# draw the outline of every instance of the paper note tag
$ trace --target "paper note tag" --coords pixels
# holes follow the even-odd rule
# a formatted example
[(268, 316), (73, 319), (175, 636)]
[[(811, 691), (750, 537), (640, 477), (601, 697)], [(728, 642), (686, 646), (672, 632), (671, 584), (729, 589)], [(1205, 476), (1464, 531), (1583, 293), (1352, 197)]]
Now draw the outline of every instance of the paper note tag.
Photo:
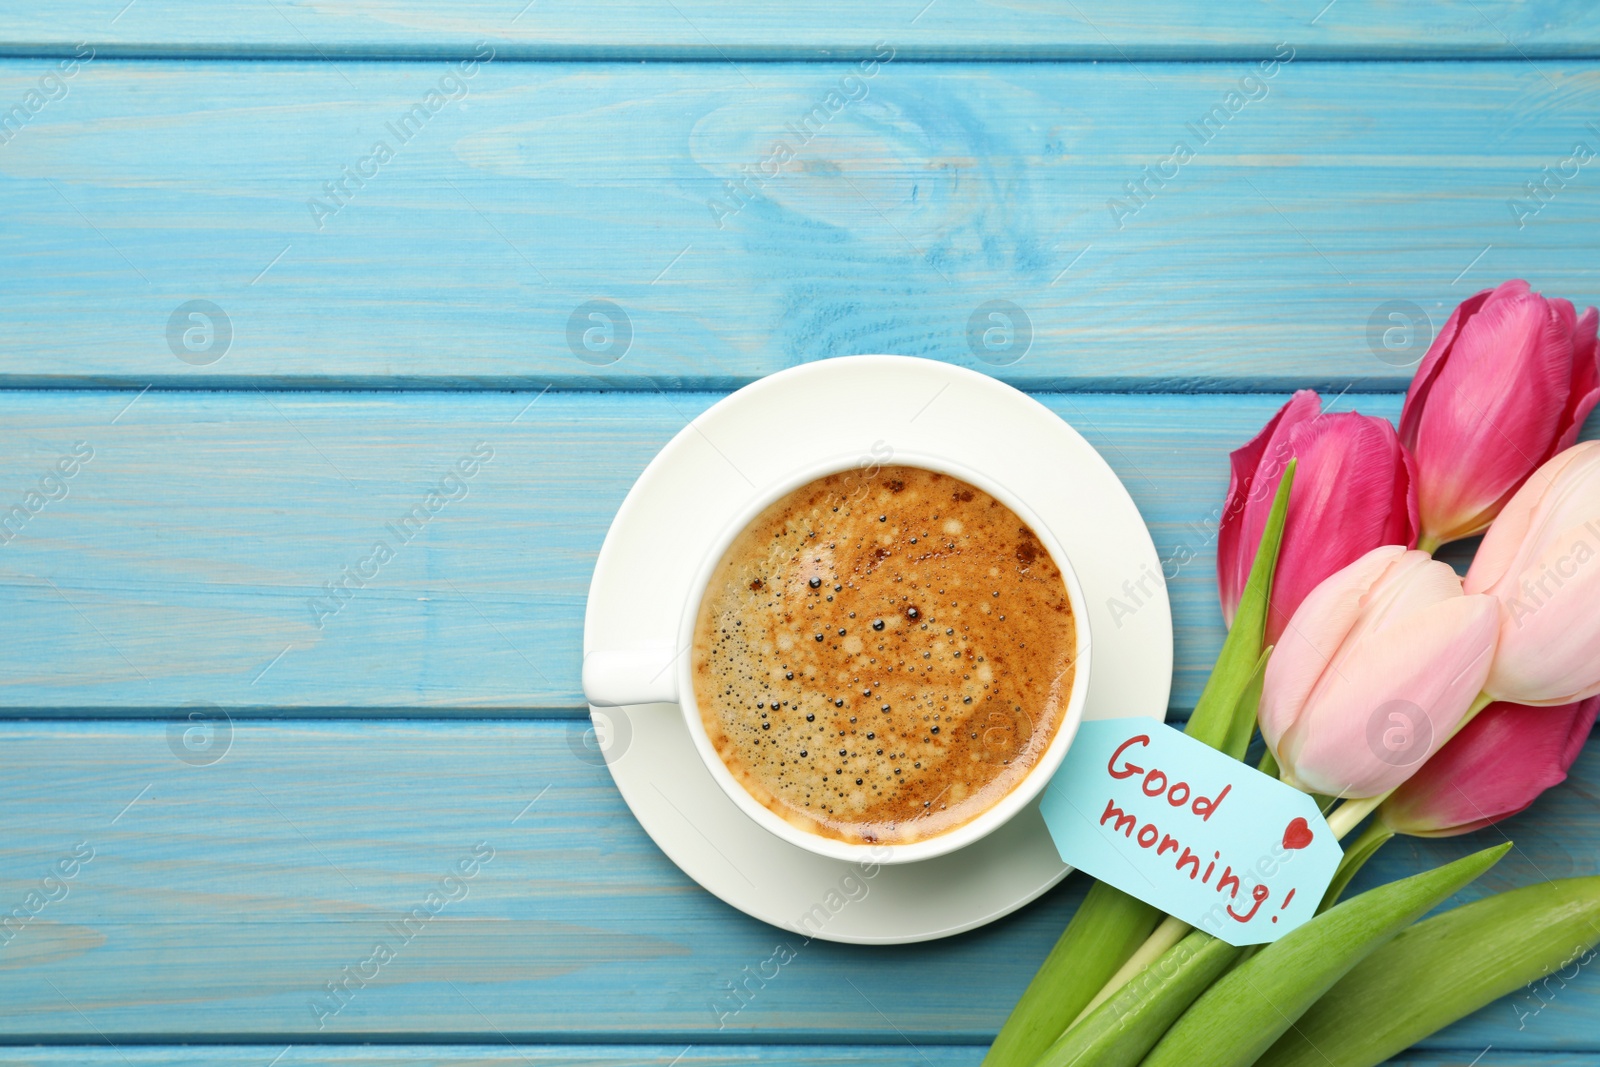
[(1082, 722), (1063, 763), (1043, 795), (1041, 810), (1063, 861), (1235, 946), (1271, 942), (1313, 917), (1343, 854), (1313, 798), (1150, 718), (1128, 718)]

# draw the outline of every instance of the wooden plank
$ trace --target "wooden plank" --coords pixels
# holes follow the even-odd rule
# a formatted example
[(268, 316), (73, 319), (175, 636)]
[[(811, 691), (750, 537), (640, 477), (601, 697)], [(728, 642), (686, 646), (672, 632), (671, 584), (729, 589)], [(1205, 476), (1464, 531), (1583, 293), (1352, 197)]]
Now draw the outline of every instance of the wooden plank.
[[(919, 1044), (914, 1051), (904, 1044), (837, 1046), (787, 1044), (767, 1045), (518, 1045), (501, 1045), (389, 1045), (358, 1047), (302, 1045), (257, 1045), (235, 1046), (66, 1046), (0, 1050), (0, 1067), (57, 1067), (61, 1065), (161, 1067), (265, 1067), (275, 1054), (284, 1053), (273, 1067), (516, 1067), (527, 1064), (569, 1067), (716, 1067), (757, 1062), (775, 1062), (801, 1067), (876, 1067), (914, 1062), (936, 1067), (978, 1067), (985, 1052), (984, 1046)], [(1596, 1067), (1600, 1055), (1526, 1052), (1480, 1055), (1482, 1050), (1416, 1051), (1389, 1061), (1390, 1067)]]
[[(789, 1064), (795, 1067), (894, 1067), (912, 1061), (935, 1067), (977, 1067), (985, 1049), (971, 1045), (919, 1045), (914, 1051), (906, 1045), (717, 1045), (653, 1044), (619, 1045), (575, 1044), (545, 1045), (503, 1042), (478, 1045), (385, 1045), (358, 1047), (303, 1045), (285, 1045), (117, 1047), (71, 1046), (0, 1050), (0, 1067), (57, 1067), (61, 1065), (102, 1067), (352, 1067), (562, 1067), (729, 1067), (756, 1062)], [(1553, 1057), (1536, 1061), (1539, 1067), (1593, 1067), (1594, 1057)], [(1497, 1067), (1505, 1061), (1487, 1061), (1479, 1067)]]
[(679, 3), (666, 8), (638, 0), (610, 4), (603, 20), (575, 0), (537, 4), (470, 2), (451, 5), (447, 11), (413, 0), (322, 5), (306, 3), (202, 5), (191, 0), (149, 0), (129, 8), (74, 0), (45, 12), (16, 3), (5, 10), (5, 41), (12, 50), (63, 48), (87, 39), (121, 51), (152, 55), (435, 56), (469, 48), (481, 38), (522, 57), (828, 58), (878, 39), (893, 40), (911, 56), (953, 58), (1087, 58), (1115, 60), (1173, 57), (1213, 58), (1248, 54), (1290, 39), (1318, 56), (1544, 56), (1594, 53), (1600, 41), (1600, 23), (1590, 5), (1552, 0), (1527, 4), (1503, 0), (1448, 0), (1422, 8), (1350, 0), (1317, 12), (1315, 4), (1292, 8), (1256, 0), (1217, 10), (1169, 0), (1129, 8), (1102, 0), (1062, 6), (997, 3), (957, 4), (901, 0), (875, 6), (825, 0), (800, 10), (751, 8), (717, 0)]
[[(622, 497), (656, 450), (717, 397), (713, 394), (364, 393), (0, 392), (0, 514), (28, 500), (28, 491), (56, 493), (0, 547), (0, 585), (6, 604), (11, 653), (0, 661), (0, 708), (9, 715), (162, 714), (195, 700), (255, 714), (535, 714), (582, 704), (578, 673), (583, 609), (594, 558)], [(1220, 643), (1212, 538), (1227, 479), (1226, 452), (1254, 434), (1283, 400), (1276, 396), (1120, 396), (1045, 394), (1041, 400), (1086, 436), (1126, 483), (1168, 564), (1176, 637), (1174, 708), (1191, 707)], [(494, 452), (464, 490), (333, 614), (323, 586), (369, 555), (372, 544), (481, 441)], [(59, 459), (93, 452), (70, 479), (42, 484)], [(1365, 395), (1360, 409), (1393, 418), (1398, 398)]]
[[(639, 830), (604, 770), (574, 755), (577, 723), (543, 722), (237, 722), (224, 758), (201, 767), (177, 759), (163, 723), (0, 723), (8, 771), (0, 785), (0, 903), (20, 907), (63, 858), (86, 857), (0, 951), (0, 1034), (9, 1041), (217, 1039), (310, 1043), (356, 1039), (538, 1042), (630, 1038), (669, 1044), (743, 1041), (981, 1043), (992, 1035), (1082, 893), (1076, 877), (1021, 912), (974, 934), (921, 945), (868, 948), (809, 942), (736, 913), (690, 883)], [(1506, 827), (1520, 848), (1465, 895), (1593, 870), (1597, 839), (1592, 799), (1600, 780), (1600, 747), (1591, 746), (1567, 784)], [(1600, 979), (1587, 967), (1530, 1018), (1503, 1001), (1429, 1042), (1444, 1049), (1600, 1051), (1593, 1020)], [(465, 856), (493, 850), (456, 897), (348, 994), (342, 1010), (325, 1018), (313, 1007), (348, 966), (357, 967)], [(1493, 830), (1461, 842), (1403, 842), (1384, 851), (1363, 875), (1364, 885), (1391, 879), (1500, 838)], [(752, 980), (741, 1011), (716, 1011), (729, 986), (758, 971), (782, 942), (795, 957)]]
[[(1420, 64), (1291, 62), (1250, 83), (1255, 64), (879, 64), (869, 79), (834, 64), (479, 64), (464, 78), (451, 63), (131, 62), (92, 59), (0, 149), (6, 196), (0, 269), (0, 385), (323, 388), (724, 388), (801, 361), (872, 350), (925, 355), (986, 369), (1025, 387), (1078, 390), (1276, 390), (1316, 381), (1331, 389), (1401, 389), (1424, 340), (1471, 290), (1515, 274), (1582, 303), (1600, 300), (1592, 271), (1600, 188), (1571, 158), (1577, 140), (1600, 150), (1592, 128), (1600, 65), (1568, 60)], [(0, 61), (0, 104), (27, 100), (54, 65), (39, 58)], [(220, 306), (230, 326), (227, 341), (182, 309), (197, 298)], [(1012, 334), (984, 306), (1004, 300), (1027, 316), (1028, 347)], [(627, 316), (627, 343), (581, 309), (608, 300)], [(443, 85), (442, 95), (398, 138), (401, 117)], [(1550, 181), (1547, 204), (1525, 198), (1528, 181)], [(1195, 155), (1181, 166), (1172, 150), (1181, 139)]]

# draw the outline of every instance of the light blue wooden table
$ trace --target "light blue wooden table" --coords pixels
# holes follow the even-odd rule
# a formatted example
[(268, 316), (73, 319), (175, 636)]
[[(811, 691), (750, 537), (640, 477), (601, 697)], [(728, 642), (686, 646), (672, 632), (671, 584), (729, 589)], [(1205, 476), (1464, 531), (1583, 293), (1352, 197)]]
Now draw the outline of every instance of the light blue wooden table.
[[(1584, 304), (1600, 300), (1600, 163), (1572, 164), (1575, 142), (1600, 150), (1600, 8), (1561, 0), (1178, 2), (819, 2), (789, 13), (715, 0), (201, 3), (194, 0), (0, 2), (0, 507), (10, 519), (0, 543), (0, 908), (29, 914), (0, 954), (0, 1064), (627, 1063), (974, 1064), (1083, 892), (1078, 879), (979, 933), (893, 950), (812, 943), (721, 1028), (714, 1004), (788, 936), (731, 911), (684, 877), (647, 839), (583, 744), (578, 649), (587, 577), (611, 514), (654, 451), (728, 389), (794, 363), (863, 351), (922, 355), (980, 368), (1032, 392), (1100, 447), (1138, 502), (1174, 575), (1177, 718), (1187, 713), (1220, 637), (1210, 553), (1226, 458), (1297, 385), (1317, 385), (1336, 406), (1394, 417), (1412, 362), (1457, 300), (1510, 275)], [(1600, 977), (1588, 969), (1451, 1026), (1404, 1063), (1600, 1065)], [(1600, 758), (1588, 754), (1568, 785), (1504, 827), (1518, 850), (1468, 894), (1598, 869)], [(349, 598), (327, 599), (387, 523), (427, 500), (456, 460), (484, 441), (494, 457)], [(346, 997), (327, 992), (466, 856), (493, 855), (421, 935)], [(1384, 881), (1498, 838), (1495, 830), (1459, 842), (1395, 844), (1363, 878)], [(969, 345), (969, 320), (991, 300), (1018, 326), (1010, 349)], [(780, 174), (768, 162), (778, 137), (796, 149)], [(184, 718), (228, 716), (210, 735)]]

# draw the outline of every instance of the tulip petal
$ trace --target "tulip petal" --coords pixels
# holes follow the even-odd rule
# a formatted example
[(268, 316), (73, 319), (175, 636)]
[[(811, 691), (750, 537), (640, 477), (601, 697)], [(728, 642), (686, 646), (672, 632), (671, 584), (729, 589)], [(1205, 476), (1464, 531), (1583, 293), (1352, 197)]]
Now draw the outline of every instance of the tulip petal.
[(1556, 707), (1536, 707), (1500, 702), (1487, 706), (1384, 803), (1381, 817), (1390, 828), (1412, 836), (1443, 837), (1468, 833), (1525, 810), (1542, 792), (1562, 782), (1588, 736), (1600, 707), (1600, 696)]
[[(1577, 461), (1592, 462), (1600, 457), (1595, 454), (1600, 442), (1585, 442), (1561, 452), (1541, 467), (1512, 497), (1488, 530), (1475, 555), (1464, 581), (1464, 589), (1466, 593), (1492, 592), (1499, 596), (1516, 595), (1519, 574), (1522, 569), (1519, 559), (1533, 535), (1537, 517), (1545, 503), (1545, 497), (1569, 465)], [(1506, 582), (1505, 592), (1500, 588)]]
[(1600, 694), (1600, 629), (1592, 620), (1600, 595), (1600, 522), (1592, 521), (1583, 527), (1570, 527), (1553, 536), (1535, 538), (1542, 550), (1515, 572), (1521, 579), (1516, 588), (1501, 592), (1500, 650), (1486, 688), (1494, 696), (1528, 704), (1560, 704)]
[(1415, 449), (1417, 428), (1428, 397), (1460, 330), (1462, 322), (1476, 314), (1490, 297), (1503, 290), (1510, 291), (1520, 282), (1522, 293), (1529, 289), (1526, 281), (1510, 280), (1495, 289), (1482, 290), (1465, 300), (1452, 311), (1445, 324), (1433, 341), (1415, 373), (1403, 406), (1399, 427), (1400, 438), (1408, 449)]
[(1572, 341), (1551, 303), (1535, 293), (1491, 300), (1462, 328), (1450, 357), (1440, 370), (1416, 426), (1413, 448), (1421, 478), (1419, 493), (1423, 527), (1436, 539), (1451, 540), (1480, 531), (1533, 469), (1545, 459), (1557, 437), (1572, 378)]
[(1580, 317), (1569, 301), (1533, 293), (1525, 281), (1511, 280), (1491, 291), (1476, 293), (1456, 309), (1429, 350), (1408, 393), (1400, 422), (1400, 439), (1414, 456), (1423, 540), (1431, 546), (1482, 531), (1503, 508), (1532, 471), (1575, 441), (1583, 421), (1600, 401), (1600, 366), (1596, 362), (1596, 332), (1600, 314), (1589, 308)]
[(1415, 548), (1418, 544), (1421, 529), (1419, 505), (1419, 483), (1414, 459), (1411, 453), (1402, 446), (1399, 450), (1400, 460), (1393, 485), (1393, 494), (1390, 506), (1388, 522), (1384, 530), (1382, 543)]
[[(1288, 440), (1299, 465), (1284, 533), (1284, 549), (1274, 580), (1266, 643), (1277, 644), (1289, 617), (1316, 585), (1398, 532), (1408, 546), (1415, 541), (1415, 527), (1408, 519), (1416, 504), (1410, 493), (1409, 474), (1397, 436), (1388, 421), (1351, 412), (1324, 415), (1293, 427)], [(1407, 508), (1396, 515), (1395, 502), (1401, 493)]]
[(1230, 484), (1219, 526), (1217, 560), (1219, 593), (1225, 622), (1231, 626), (1277, 485), (1290, 456), (1287, 444), (1288, 432), (1296, 425), (1317, 416), (1322, 402), (1313, 390), (1299, 390), (1287, 401), (1254, 438), (1230, 454)]
[(1597, 362), (1597, 329), (1600, 325), (1600, 312), (1591, 306), (1577, 320), (1572, 333), (1573, 353), (1573, 366), (1568, 405), (1561, 418), (1560, 431), (1554, 450), (1559, 451), (1569, 448), (1575, 441), (1584, 421), (1600, 399), (1600, 366)]
[(1286, 626), (1283, 637), (1268, 660), (1258, 716), (1263, 736), (1274, 752), (1278, 752), (1286, 735), (1300, 716), (1306, 702), (1360, 614), (1363, 598), (1397, 559), (1406, 553), (1402, 546), (1382, 546), (1367, 553), (1358, 560), (1328, 578), (1307, 595)]
[[(1559, 764), (1564, 770), (1570, 768), (1582, 753), (1596, 719), (1600, 717), (1600, 695), (1576, 703), (1576, 710), (1568, 727), (1568, 731), (1557, 758)], [(1557, 709), (1546, 709), (1547, 713)]]
[[(1366, 635), (1340, 656), (1339, 670), (1325, 673), (1289, 737), (1290, 751), (1283, 767), (1292, 773), (1292, 785), (1327, 795), (1362, 797), (1384, 793), (1406, 780), (1451, 735), (1481, 689), (1489, 671), (1495, 643), (1498, 614), (1496, 601), (1486, 596), (1456, 596), (1410, 613), (1405, 626), (1389, 626)], [(1389, 713), (1402, 711), (1415, 727), (1418, 713), (1427, 719), (1430, 730), (1424, 751), (1387, 750), (1372, 740), (1386, 728)]]
[(1414, 613), (1438, 602), (1462, 596), (1461, 581), (1452, 568), (1420, 551), (1408, 551), (1394, 559), (1378, 586), (1368, 593), (1361, 606), (1361, 617), (1345, 639), (1345, 646), (1392, 626), (1409, 626)]

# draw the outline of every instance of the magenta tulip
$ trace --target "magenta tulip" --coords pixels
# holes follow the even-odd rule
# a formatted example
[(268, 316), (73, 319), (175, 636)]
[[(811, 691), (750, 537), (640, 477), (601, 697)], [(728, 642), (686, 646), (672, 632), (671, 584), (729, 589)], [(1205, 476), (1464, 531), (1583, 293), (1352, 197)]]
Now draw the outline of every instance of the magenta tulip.
[(1398, 786), (1450, 737), (1466, 715), (1487, 678), (1495, 643), (1498, 613), (1493, 597), (1463, 594), (1461, 581), (1447, 564), (1401, 546), (1383, 546), (1369, 552), (1316, 587), (1299, 606), (1267, 664), (1258, 715), (1262, 733), (1277, 760), (1284, 780), (1309, 792), (1346, 797), (1376, 797)]
[(1484, 538), (1464, 582), (1467, 592), (1492, 594), (1500, 601), (1500, 637), (1486, 691), (1496, 698), (1531, 705), (1562, 705), (1600, 694), (1600, 441), (1589, 441), (1567, 449), (1539, 468), (1509, 501)]
[(1542, 792), (1562, 782), (1581, 751), (1600, 710), (1600, 696), (1555, 707), (1536, 707), (1500, 702), (1488, 705), (1383, 804), (1379, 816), (1393, 831), (1414, 836), (1441, 837), (1460, 835), (1486, 826), (1526, 809)]
[(1297, 391), (1253, 440), (1231, 454), (1230, 488), (1219, 526), (1217, 568), (1224, 619), (1231, 625), (1284, 468), (1292, 457), (1298, 460), (1268, 612), (1266, 642), (1274, 645), (1301, 601), (1324, 579), (1380, 545), (1414, 546), (1417, 538), (1417, 508), (1411, 462), (1388, 421), (1355, 413), (1320, 414), (1320, 399), (1313, 390)]
[(1600, 369), (1597, 365), (1597, 325), (1600, 315), (1592, 306), (1579, 317), (1570, 302), (1534, 294), (1526, 281), (1513, 280), (1470, 297), (1454, 310), (1423, 360), (1410, 387), (1400, 421), (1400, 437), (1415, 459), (1422, 546), (1426, 549), (1483, 531), (1534, 469), (1574, 443), (1584, 419), (1600, 399)]

